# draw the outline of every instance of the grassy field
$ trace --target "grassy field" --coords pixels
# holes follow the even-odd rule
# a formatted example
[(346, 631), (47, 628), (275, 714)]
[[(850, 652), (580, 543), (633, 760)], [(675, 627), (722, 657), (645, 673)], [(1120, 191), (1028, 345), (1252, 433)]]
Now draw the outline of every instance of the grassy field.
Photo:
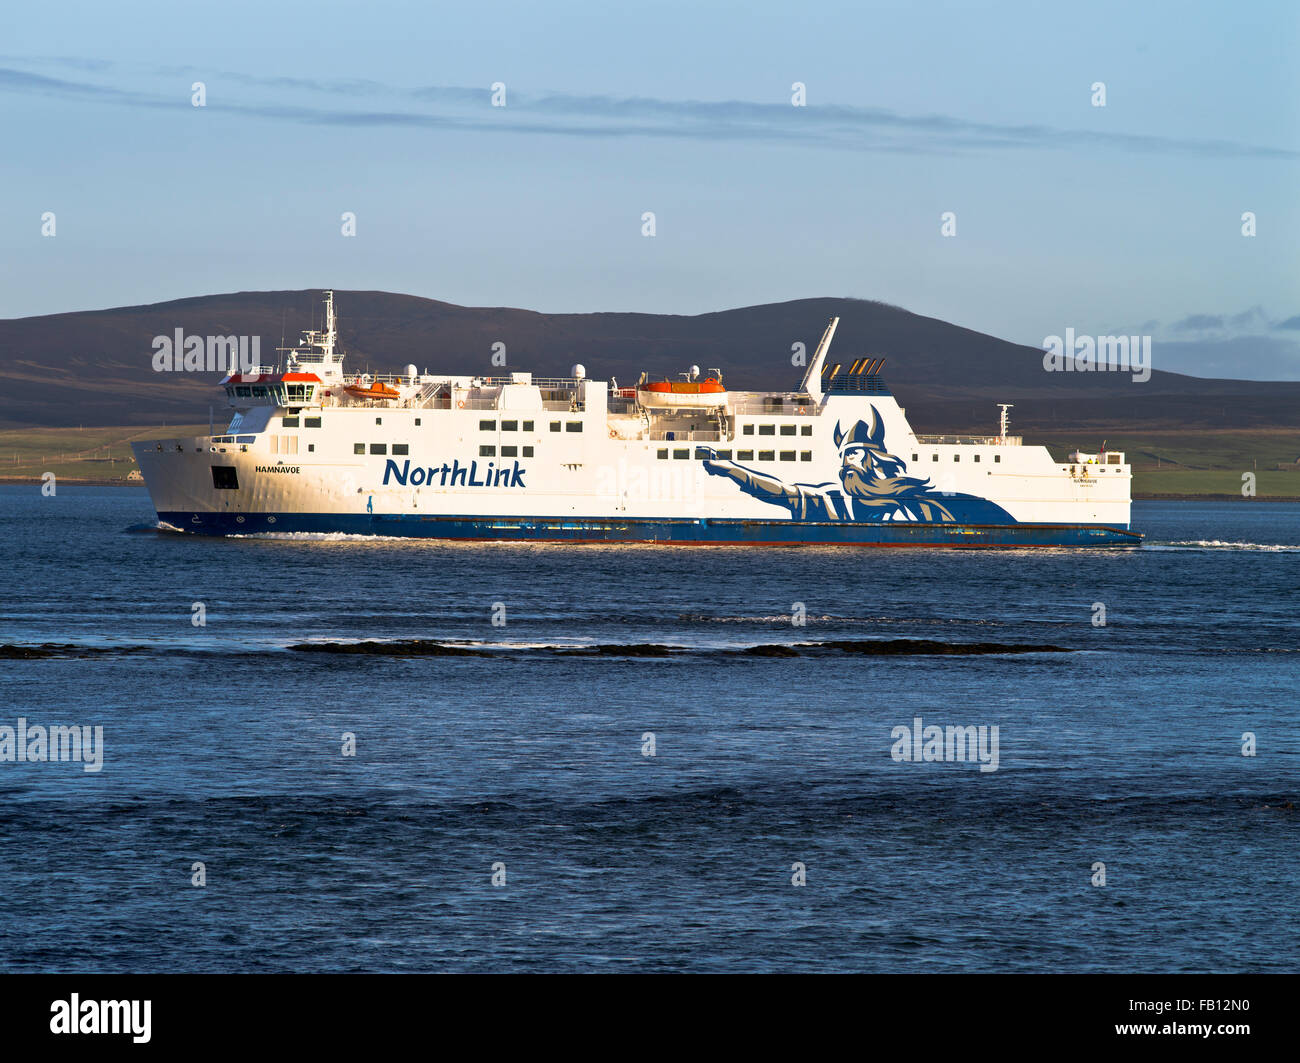
[[(1109, 448), (1123, 450), (1134, 467), (1134, 496), (1175, 497), (1206, 496), (1242, 497), (1242, 473), (1256, 473), (1256, 498), (1300, 498), (1300, 432), (1264, 431), (1105, 433)], [(128, 443), (143, 438), (208, 434), (208, 425), (157, 427), (26, 428), (0, 431), (0, 479), (34, 480), (49, 470), (61, 480), (108, 483), (125, 481), (135, 466)], [(1046, 444), (1059, 461), (1074, 447), (1091, 452), (1099, 448), (1102, 436), (1095, 432), (1027, 434), (1025, 444)]]
[(1133, 495), (1137, 497), (1223, 496), (1241, 498), (1244, 472), (1255, 473), (1256, 498), (1300, 498), (1300, 433), (1274, 430), (1242, 431), (1221, 431), (1198, 430), (1185, 432), (1170, 431), (1138, 433), (1110, 432), (1043, 433), (1026, 435), (1025, 444), (1046, 444), (1055, 457), (1062, 460), (1075, 447), (1089, 453), (1098, 450), (1103, 436), (1109, 449), (1124, 451), (1134, 470)]
[(28, 428), (0, 430), (0, 479), (38, 480), (46, 472), (53, 472), (59, 480), (98, 482), (102, 483), (125, 482), (129, 474), (136, 466), (128, 444), (134, 440), (171, 435), (206, 435), (209, 427), (205, 426), (143, 427)]

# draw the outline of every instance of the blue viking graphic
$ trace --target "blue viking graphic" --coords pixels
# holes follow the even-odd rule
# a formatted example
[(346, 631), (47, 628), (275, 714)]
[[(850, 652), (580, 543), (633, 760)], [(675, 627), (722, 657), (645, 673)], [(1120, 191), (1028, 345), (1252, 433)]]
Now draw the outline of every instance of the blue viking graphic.
[(765, 502), (786, 507), (795, 520), (823, 522), (830, 521), (874, 522), (882, 521), (947, 522), (1001, 524), (1016, 523), (1013, 517), (994, 502), (968, 494), (938, 492), (928, 479), (904, 475), (907, 463), (887, 450), (884, 441), (884, 423), (875, 407), (871, 406), (871, 424), (859, 419), (846, 434), (837, 422), (833, 437), (840, 456), (839, 482), (785, 484), (772, 474), (750, 469), (731, 461), (717, 459), (716, 451), (709, 451), (703, 467), (709, 474), (731, 478), (739, 484), (741, 490)]

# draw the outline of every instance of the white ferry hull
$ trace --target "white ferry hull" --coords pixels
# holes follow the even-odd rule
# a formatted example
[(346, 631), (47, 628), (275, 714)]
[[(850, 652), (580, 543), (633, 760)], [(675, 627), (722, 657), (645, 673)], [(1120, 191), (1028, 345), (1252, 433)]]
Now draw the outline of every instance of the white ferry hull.
[[(478, 540), (794, 544), (967, 547), (1135, 545), (1142, 537), (1129, 530), (1130, 469), (1112, 453), (1093, 462), (1057, 463), (1043, 447), (1020, 447), (1014, 438), (950, 441), (914, 435), (901, 409), (876, 377), (855, 377), (851, 387), (784, 396), (731, 392), (725, 411), (655, 412), (624, 398), (609, 399), (604, 381), (533, 382), (528, 373), (497, 381), (466, 377), (419, 378), (409, 375), (401, 401), (379, 405), (338, 402), (334, 383), (317, 403), (297, 409), (272, 400), (259, 407), (241, 403), (225, 435), (147, 441), (132, 445), (160, 520), (180, 531), (214, 535), (325, 532)], [(817, 352), (823, 356), (833, 325)]]

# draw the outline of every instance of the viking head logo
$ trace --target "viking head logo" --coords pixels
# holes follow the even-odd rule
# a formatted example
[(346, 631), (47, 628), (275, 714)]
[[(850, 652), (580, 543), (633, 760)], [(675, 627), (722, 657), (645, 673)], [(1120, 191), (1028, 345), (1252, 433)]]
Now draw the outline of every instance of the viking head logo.
[[(876, 408), (871, 406), (871, 421), (858, 420), (846, 433), (837, 422), (833, 437), (841, 458), (840, 480), (846, 494), (869, 506), (891, 507), (901, 503), (916, 502), (925, 497), (931, 488), (930, 480), (904, 475), (907, 463), (887, 450), (884, 440), (885, 425)], [(926, 506), (946, 515), (945, 508), (927, 497)]]

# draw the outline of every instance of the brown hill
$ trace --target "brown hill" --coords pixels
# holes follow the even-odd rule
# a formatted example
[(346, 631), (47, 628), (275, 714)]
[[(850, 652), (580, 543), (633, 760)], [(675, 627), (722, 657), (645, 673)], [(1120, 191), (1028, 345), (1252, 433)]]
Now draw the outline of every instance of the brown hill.
[[(1042, 352), (877, 302), (826, 297), (687, 316), (626, 313), (544, 314), (520, 309), (463, 307), (413, 296), (358, 291), (337, 293), (341, 339), (350, 368), (391, 371), (413, 362), (422, 370), (491, 373), (493, 343), (506, 343), (509, 368), (563, 376), (573, 362), (583, 362), (591, 376), (633, 383), (641, 371), (675, 374), (691, 364), (721, 368), (734, 387), (791, 388), (803, 371), (790, 365), (791, 344), (804, 342), (810, 357), (829, 317), (842, 318), (831, 353), (842, 363), (867, 353), (888, 358), (883, 373), (918, 431), (993, 431), (997, 402), (1014, 402), (1013, 422), (1018, 429), (1086, 428), (1099, 430), (1300, 426), (1300, 383), (1211, 380), (1155, 370), (1144, 384), (1123, 373), (1048, 373), (1042, 367)], [(145, 425), (203, 422), (212, 403), (221, 421), (224, 400), (214, 388), (216, 374), (158, 373), (152, 369), (153, 338), (183, 329), (187, 334), (261, 336), (262, 362), (274, 363), (276, 347), (321, 319), (321, 295), (314, 291), (248, 292), (199, 297), (150, 305), (0, 321), (0, 426)]]

